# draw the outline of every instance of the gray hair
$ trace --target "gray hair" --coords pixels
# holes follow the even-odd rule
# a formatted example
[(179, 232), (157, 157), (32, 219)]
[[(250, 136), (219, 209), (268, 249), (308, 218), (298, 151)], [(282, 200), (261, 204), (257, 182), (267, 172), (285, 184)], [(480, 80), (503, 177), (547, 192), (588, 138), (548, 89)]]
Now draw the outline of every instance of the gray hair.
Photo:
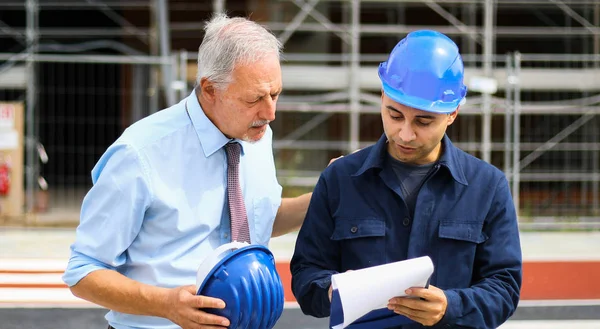
[(274, 54), (280, 57), (282, 46), (281, 42), (265, 28), (256, 22), (240, 17), (229, 18), (226, 14), (217, 14), (205, 25), (205, 35), (198, 51), (198, 69), (196, 82), (199, 86), (201, 78), (206, 78), (211, 81), (219, 88), (224, 88), (232, 81), (232, 73), (236, 64), (246, 64), (253, 63), (267, 55)]

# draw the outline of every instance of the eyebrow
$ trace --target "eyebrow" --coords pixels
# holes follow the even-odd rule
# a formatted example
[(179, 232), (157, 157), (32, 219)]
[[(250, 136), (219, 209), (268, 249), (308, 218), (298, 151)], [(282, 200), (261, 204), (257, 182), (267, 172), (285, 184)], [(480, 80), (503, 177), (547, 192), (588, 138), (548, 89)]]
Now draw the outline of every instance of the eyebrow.
[(252, 96), (256, 98), (261, 98), (267, 96), (267, 95), (271, 96), (276, 95), (280, 95), (282, 91), (282, 87), (275, 92), (273, 93), (269, 92), (265, 93), (257, 93)]
[[(424, 114), (422, 115), (418, 115), (415, 117), (423, 119), (428, 119), (435, 120), (436, 117), (432, 115)], [(400, 114), (404, 114), (402, 112), (390, 105), (388, 105), (385, 107), (389, 110), (396, 112)]]

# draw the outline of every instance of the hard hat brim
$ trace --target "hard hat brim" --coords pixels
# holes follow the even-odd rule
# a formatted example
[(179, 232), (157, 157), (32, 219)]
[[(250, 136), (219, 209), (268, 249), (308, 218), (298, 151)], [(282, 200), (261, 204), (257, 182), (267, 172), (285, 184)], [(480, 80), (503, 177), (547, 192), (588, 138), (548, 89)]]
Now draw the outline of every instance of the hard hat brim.
[(387, 84), (384, 79), (381, 79), (384, 93), (391, 99), (396, 102), (412, 108), (435, 113), (444, 114), (448, 114), (456, 111), (459, 106), (463, 105), (466, 101), (466, 97), (463, 97), (451, 102), (446, 102), (438, 101), (432, 102), (421, 98), (408, 95), (405, 94), (400, 91), (394, 89)]

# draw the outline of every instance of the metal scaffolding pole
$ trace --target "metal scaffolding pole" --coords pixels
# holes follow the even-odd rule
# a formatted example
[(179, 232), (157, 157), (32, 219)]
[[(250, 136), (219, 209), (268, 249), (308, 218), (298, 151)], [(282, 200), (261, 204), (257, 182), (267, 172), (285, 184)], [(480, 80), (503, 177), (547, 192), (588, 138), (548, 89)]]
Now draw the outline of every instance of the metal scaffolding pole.
[(180, 99), (182, 99), (188, 96), (189, 90), (188, 92), (187, 71), (188, 55), (187, 51), (184, 50), (180, 52), (179, 61), (179, 66), (180, 82), (182, 83), (182, 87), (180, 91)]
[(300, 10), (292, 20), (285, 28), (283, 32), (277, 37), (283, 45), (287, 42), (292, 35), (302, 23), (309, 15), (309, 14), (314, 8), (318, 4), (319, 0), (311, 0), (306, 2), (300, 6)]
[[(483, 73), (485, 77), (490, 78), (492, 77), (492, 58), (494, 50), (494, 36), (493, 31), (495, 11), (495, 7), (494, 0), (486, 0), (484, 8), (484, 30), (483, 51), (484, 55), (483, 64)], [(491, 94), (485, 91), (482, 95), (483, 102), (482, 107), (482, 159), (486, 162), (491, 163), (491, 129), (492, 123), (491, 98)]]
[[(600, 215), (600, 184), (595, 180), (592, 184), (592, 210), (594, 215)], [(595, 172), (600, 172), (600, 157), (599, 152), (592, 152), (592, 170)], [(600, 26), (600, 2), (596, 2), (593, 10), (593, 22), (594, 26)], [(600, 35), (596, 34), (593, 38), (593, 51), (596, 56), (600, 54)], [(596, 69), (600, 68), (600, 61), (596, 61), (594, 65)], [(598, 125), (598, 121), (596, 121), (596, 128), (600, 128)]]
[(226, 0), (213, 0), (213, 13), (216, 14), (224, 13), (225, 1)]
[(110, 7), (105, 3), (99, 0), (86, 0), (86, 2), (94, 6), (95, 6), (114, 22), (118, 24), (123, 27), (123, 29), (133, 35), (136, 35), (140, 41), (147, 45), (148, 45), (147, 37), (142, 37), (144, 34), (144, 32), (139, 30), (137, 27), (125, 19), (124, 17), (117, 13)]
[(38, 20), (39, 8), (37, 0), (26, 0), (26, 40), (28, 57), (26, 62), (27, 78), (27, 84), (26, 97), (27, 101), (26, 108), (26, 132), (26, 148), (26, 212), (32, 212), (35, 208), (35, 197), (36, 183), (38, 172), (38, 165), (36, 156), (37, 132), (38, 132), (35, 112), (37, 99), (36, 80), (36, 65), (33, 57), (37, 51), (38, 43), (38, 26), (39, 22)]
[(514, 84), (514, 100), (513, 113), (514, 117), (513, 122), (513, 144), (512, 179), (513, 184), (512, 187), (513, 200), (517, 215), (519, 217), (520, 205), (520, 150), (520, 123), (521, 107), (519, 79), (520, 78), (521, 60), (521, 55), (517, 51), (514, 55), (513, 66), (514, 64), (514, 80), (512, 81)]
[(349, 152), (353, 152), (359, 148), (360, 134), (360, 80), (359, 82), (360, 67), (360, 0), (352, 0), (351, 5), (351, 28), (350, 32), (351, 38), (351, 50), (350, 73), (350, 88), (349, 92), (350, 98), (350, 147)]
[[(506, 176), (509, 177), (510, 175), (511, 161), (511, 145), (512, 117), (513, 107), (512, 98), (514, 90), (512, 84), (508, 81), (505, 94), (505, 113), (504, 117), (505, 121), (504, 142), (504, 171)], [(510, 77), (514, 75), (512, 60), (512, 55), (507, 53), (506, 60), (506, 65), (507, 77)], [(512, 179), (508, 181), (512, 184)]]
[(167, 104), (168, 107), (175, 103), (175, 90), (171, 87), (172, 77), (172, 64), (167, 63), (170, 59), (171, 46), (170, 41), (169, 15), (168, 12), (169, 8), (166, 0), (156, 0), (156, 12), (158, 25), (160, 45), (160, 54), (164, 61), (162, 65), (162, 70), (161, 74), (163, 87)]

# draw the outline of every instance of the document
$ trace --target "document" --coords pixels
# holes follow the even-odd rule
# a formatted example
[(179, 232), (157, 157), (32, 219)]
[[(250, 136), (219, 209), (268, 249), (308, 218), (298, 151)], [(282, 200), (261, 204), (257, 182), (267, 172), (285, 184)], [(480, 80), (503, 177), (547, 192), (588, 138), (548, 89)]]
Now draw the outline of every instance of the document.
[(394, 313), (386, 308), (390, 298), (406, 296), (405, 290), (412, 287), (428, 287), (430, 278), (434, 269), (433, 263), (428, 256), (406, 260), (332, 275), (332, 297), (330, 323), (330, 329), (337, 329), (350, 328), (354, 329), (367, 328), (373, 329), (390, 327), (412, 322), (412, 320)]

